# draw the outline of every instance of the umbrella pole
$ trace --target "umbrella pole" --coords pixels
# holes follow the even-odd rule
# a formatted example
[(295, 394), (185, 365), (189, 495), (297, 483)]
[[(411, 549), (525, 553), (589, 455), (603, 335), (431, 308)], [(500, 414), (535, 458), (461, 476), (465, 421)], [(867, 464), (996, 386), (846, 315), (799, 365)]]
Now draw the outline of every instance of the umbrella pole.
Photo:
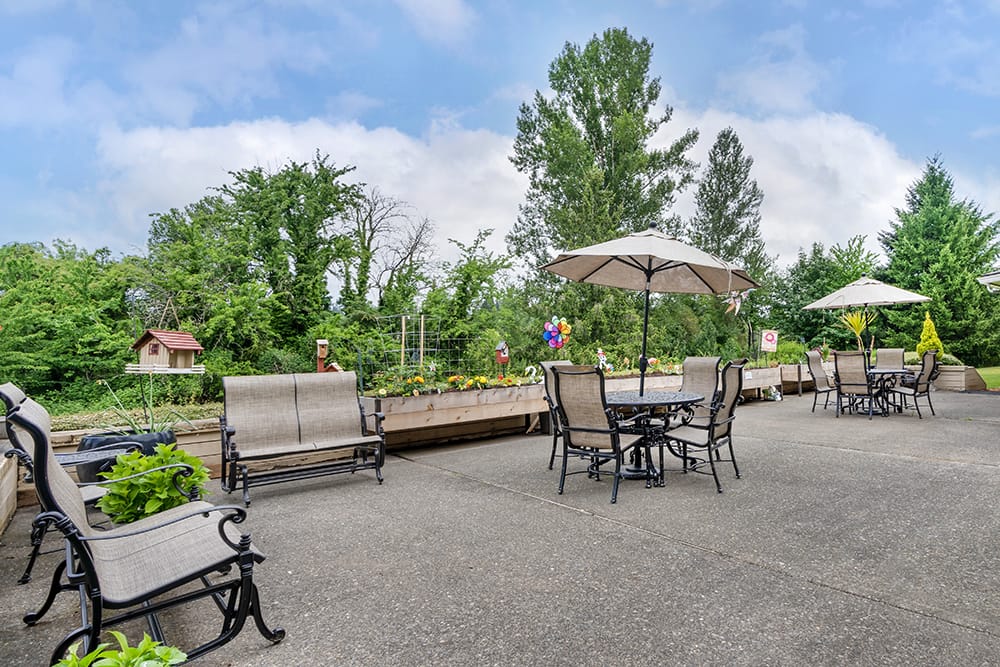
[(641, 348), (641, 352), (639, 360), (640, 375), (639, 392), (640, 397), (644, 395), (644, 383), (645, 375), (648, 364), (646, 356), (649, 312), (650, 292), (650, 279), (647, 274), (645, 294), (644, 316)]

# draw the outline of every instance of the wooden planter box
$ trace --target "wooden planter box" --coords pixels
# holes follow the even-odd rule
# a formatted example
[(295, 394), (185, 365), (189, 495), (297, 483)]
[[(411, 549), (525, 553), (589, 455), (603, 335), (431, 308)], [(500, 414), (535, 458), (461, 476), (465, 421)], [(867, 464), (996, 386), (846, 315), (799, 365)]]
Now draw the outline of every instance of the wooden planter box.
[[(0, 535), (3, 534), (17, 507), (18, 493), (18, 467), (16, 458), (0, 457)], [(0, 442), (0, 446), (9, 445), (4, 437)], [(0, 430), (3, 430), (3, 423), (0, 419)]]
[[(939, 366), (939, 375), (934, 384), (935, 389), (940, 390), (962, 391), (975, 390), (986, 390), (987, 386), (984, 380), (975, 367), (967, 366)], [(919, 367), (914, 367), (915, 371), (919, 371)]]
[(762, 390), (766, 387), (782, 387), (782, 376), (780, 367), (774, 367), (772, 368), (745, 368), (743, 372), (743, 392), (744, 397), (751, 396), (761, 397), (763, 394)]

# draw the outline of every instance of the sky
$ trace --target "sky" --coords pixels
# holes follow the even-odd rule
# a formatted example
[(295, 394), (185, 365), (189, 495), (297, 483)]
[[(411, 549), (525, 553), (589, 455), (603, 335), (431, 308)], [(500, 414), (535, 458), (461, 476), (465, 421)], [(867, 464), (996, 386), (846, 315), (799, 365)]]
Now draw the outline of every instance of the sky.
[[(764, 193), (761, 230), (769, 254), (786, 266), (814, 242), (845, 245), (852, 236), (865, 235), (872, 251), (929, 158), (939, 154), (960, 198), (977, 202), (985, 212), (1000, 212), (1000, 0), (843, 0), (616, 0), (306, 0), (234, 1), (0, 0), (0, 243), (69, 241), (89, 250), (106, 247), (116, 254), (145, 254), (150, 215), (191, 204), (231, 181), (230, 173), (257, 166), (272, 170), (325, 153), (336, 165), (356, 168), (349, 177), (405, 202), (435, 224), (439, 258), (457, 258), (456, 242), (471, 243), (480, 227), (495, 229), (488, 246), (499, 252), (525, 198), (527, 179), (510, 164), (519, 106), (548, 89), (547, 69), (568, 42), (581, 45), (610, 27), (621, 27), (653, 44), (651, 73), (663, 83), (660, 105), (673, 107), (673, 118), (653, 140), (664, 147), (689, 128), (701, 134), (690, 156), (703, 166), (717, 133), (732, 126), (755, 162), (751, 173)], [(693, 213), (693, 187), (679, 195), (674, 211), (686, 218)]]

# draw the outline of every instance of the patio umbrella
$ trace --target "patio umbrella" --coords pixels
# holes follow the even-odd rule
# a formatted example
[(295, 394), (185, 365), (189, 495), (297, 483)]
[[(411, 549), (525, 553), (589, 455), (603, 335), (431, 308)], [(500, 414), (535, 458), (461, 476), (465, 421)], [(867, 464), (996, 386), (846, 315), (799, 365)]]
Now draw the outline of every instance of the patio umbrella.
[(861, 306), (866, 308), (870, 306), (914, 303), (930, 301), (928, 297), (893, 286), (863, 275), (861, 278), (835, 291), (804, 307), (804, 309), (835, 309)]
[(930, 301), (930, 297), (896, 287), (867, 276), (863, 274), (861, 278), (839, 289), (804, 307), (809, 310), (824, 309), (839, 309), (862, 306), (866, 313), (869, 306), (906, 304)]
[(712, 255), (664, 234), (652, 223), (648, 229), (609, 241), (562, 253), (541, 268), (574, 281), (644, 291), (645, 299), (640, 361), (640, 396), (644, 390), (650, 293), (726, 294), (760, 286), (746, 272)]
[(978, 282), (986, 286), (990, 292), (995, 292), (1000, 291), (1000, 271), (994, 271), (978, 278), (977, 277)]

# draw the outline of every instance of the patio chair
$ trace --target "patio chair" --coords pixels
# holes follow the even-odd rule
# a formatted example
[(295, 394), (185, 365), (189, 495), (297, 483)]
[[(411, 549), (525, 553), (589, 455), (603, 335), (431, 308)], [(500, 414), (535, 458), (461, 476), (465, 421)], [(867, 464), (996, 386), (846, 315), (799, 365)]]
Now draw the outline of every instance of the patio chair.
[(683, 370), (681, 392), (700, 394), (705, 397), (704, 402), (693, 406), (693, 412), (692, 421), (705, 423), (710, 418), (719, 386), (719, 369), (721, 362), (721, 356), (703, 356), (701, 357), (686, 357), (682, 365)]
[(62, 638), (51, 655), (51, 664), (59, 661), (74, 642), (82, 641), (79, 656), (95, 648), (106, 629), (134, 619), (147, 618), (154, 640), (165, 641), (157, 615), (160, 611), (209, 597), (223, 616), (218, 636), (192, 649), (179, 646), (191, 660), (228, 642), (239, 633), (250, 615), (261, 633), (271, 643), (283, 640), (284, 629), (269, 629), (262, 619), (257, 588), (253, 581), (253, 566), (265, 557), (252, 546), (249, 533), (241, 533), (237, 526), (247, 518), (245, 509), (197, 501), (101, 533), (89, 525), (83, 500), (75, 483), (57, 461), (50, 444), (50, 422), (47, 412), (30, 397), (11, 410), (6, 419), (16, 427), (23, 443), (32, 442), (36, 492), (43, 511), (35, 520), (35, 525), (59, 529), (66, 541), (65, 559), (57, 566), (47, 600), (38, 612), (26, 614), (23, 621), (33, 626), (49, 608), (59, 591), (79, 590), (81, 625)]
[[(715, 463), (727, 461), (732, 463), (736, 479), (741, 477), (735, 457), (732, 441), (732, 425), (735, 418), (735, 409), (739, 402), (742, 390), (744, 359), (729, 361), (723, 368), (721, 389), (712, 404), (707, 423), (690, 423), (669, 431), (665, 435), (665, 444), (682, 458), (684, 472), (692, 471), (707, 474), (703, 468), (707, 465), (715, 481), (718, 493), (723, 493)], [(706, 459), (701, 459), (688, 455), (689, 449), (704, 450)], [(729, 459), (722, 459), (719, 450), (724, 446), (728, 447)], [(660, 468), (662, 477), (664, 468), (663, 453), (663, 446), (660, 446)], [(681, 451), (675, 451), (678, 445)]]
[(921, 368), (911, 383), (904, 381), (890, 390), (891, 395), (896, 405), (900, 405), (896, 400), (901, 401), (901, 409), (908, 407), (908, 401), (911, 397), (918, 416), (922, 420), (922, 416), (919, 406), (918, 398), (926, 398), (932, 415), (936, 415), (931, 401), (930, 392), (933, 381), (937, 376), (938, 369), (937, 350), (928, 350), (923, 353)]
[[(114, 460), (118, 454), (125, 454), (135, 449), (138, 445), (117, 443), (96, 448), (84, 453), (55, 454), (56, 461), (63, 467), (71, 467), (89, 464), (94, 465)], [(6, 435), (13, 448), (3, 454), (7, 457), (17, 457), (25, 469), (24, 481), (31, 484), (34, 479), (34, 467), (31, 455), (21, 441), (12, 423), (5, 422)], [(32, 548), (25, 569), (18, 580), (18, 584), (25, 584), (31, 581), (31, 573), (40, 551), (45, 531), (33, 526), (30, 538)], [(5, 406), (5, 414), (9, 412), (24, 401), (27, 397), (21, 389), (11, 382), (0, 385), (0, 398)], [(105, 487), (84, 484), (78, 486), (83, 501), (86, 506), (92, 506), (108, 491)]]
[(560, 421), (557, 410), (557, 403), (554, 382), (553, 366), (567, 366), (573, 363), (568, 360), (541, 361), (540, 363), (544, 373), (544, 383), (545, 399), (549, 409), (550, 415), (550, 427), (552, 431), (553, 438), (549, 464), (549, 470), (553, 469), (558, 442), (561, 436)]
[(811, 350), (806, 353), (809, 372), (813, 380), (815, 388), (812, 412), (815, 412), (818, 397), (821, 393), (825, 395), (824, 410), (828, 409), (827, 408), (830, 393), (835, 391), (836, 387), (827, 374), (822, 364), (822, 358), (820, 352), (815, 350)]
[(881, 369), (904, 369), (904, 364), (905, 350), (902, 348), (878, 348), (876, 351), (876, 366)]
[(867, 359), (864, 352), (834, 352), (835, 376), (835, 381), (837, 392), (837, 418), (846, 410), (852, 412), (858, 409), (866, 411), (870, 420), (875, 410), (875, 399), (867, 371)]
[[(625, 428), (630, 422), (621, 422), (617, 414), (607, 406), (604, 374), (597, 366), (553, 366), (557, 411), (561, 422), (562, 452), (562, 463), (558, 493), (563, 495), (566, 475), (583, 473), (600, 480), (601, 466), (610, 462), (614, 463), (611, 503), (616, 503), (620, 479), (624, 477), (622, 466), (626, 452), (645, 443), (647, 463), (649, 459), (649, 444), (642, 433), (628, 433)], [(585, 469), (567, 473), (568, 461), (571, 455), (589, 460)], [(653, 475), (647, 474), (647, 486), (651, 485)]]

